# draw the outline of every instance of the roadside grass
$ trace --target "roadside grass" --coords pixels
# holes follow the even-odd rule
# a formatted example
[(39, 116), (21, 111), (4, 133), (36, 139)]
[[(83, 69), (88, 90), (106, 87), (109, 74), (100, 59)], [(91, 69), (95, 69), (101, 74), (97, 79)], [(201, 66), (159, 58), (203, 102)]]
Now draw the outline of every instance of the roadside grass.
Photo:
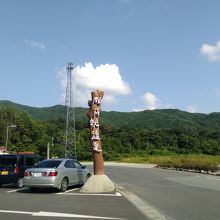
[(144, 155), (140, 156), (136, 155), (131, 157), (121, 158), (119, 162), (136, 163), (146, 163), (157, 164), (158, 166), (170, 168), (177, 168), (190, 169), (199, 170), (210, 171), (214, 172), (218, 170), (220, 170), (219, 163), (220, 165), (220, 155), (212, 156), (214, 155), (194, 154), (172, 154), (170, 155)]

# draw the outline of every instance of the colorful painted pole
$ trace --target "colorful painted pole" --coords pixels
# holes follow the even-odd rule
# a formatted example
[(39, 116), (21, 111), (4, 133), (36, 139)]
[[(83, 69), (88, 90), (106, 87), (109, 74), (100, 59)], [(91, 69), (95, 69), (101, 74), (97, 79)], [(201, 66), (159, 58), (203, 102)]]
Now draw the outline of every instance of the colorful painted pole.
[(104, 173), (104, 164), (102, 151), (102, 147), (99, 135), (99, 118), (101, 110), (101, 102), (105, 92), (97, 90), (92, 92), (91, 93), (91, 97), (92, 99), (88, 101), (89, 109), (87, 115), (89, 119), (90, 131), (90, 141), (92, 149), (93, 163), (94, 175), (103, 175)]
[(104, 95), (103, 91), (96, 90), (91, 93), (91, 95), (92, 99), (88, 101), (89, 107), (90, 107), (88, 112), (87, 115), (89, 119), (90, 131), (90, 141), (92, 149), (94, 175), (91, 176), (86, 182), (81, 189), (80, 192), (85, 193), (105, 193), (105, 192), (109, 193), (113, 192), (114, 193), (116, 189), (115, 185), (104, 173), (104, 164), (102, 151), (102, 147), (99, 134), (99, 120), (101, 109), (101, 102)]

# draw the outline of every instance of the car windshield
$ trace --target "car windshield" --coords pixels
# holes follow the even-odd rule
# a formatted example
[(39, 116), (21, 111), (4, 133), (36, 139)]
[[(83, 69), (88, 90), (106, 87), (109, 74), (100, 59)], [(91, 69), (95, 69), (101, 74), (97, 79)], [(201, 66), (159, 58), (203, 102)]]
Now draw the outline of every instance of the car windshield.
[(0, 166), (14, 166), (17, 162), (17, 157), (13, 155), (14, 156), (10, 155), (1, 155), (0, 158)]
[(35, 166), (35, 167), (40, 168), (57, 168), (60, 164), (62, 161), (60, 160), (45, 160), (43, 161), (42, 161)]

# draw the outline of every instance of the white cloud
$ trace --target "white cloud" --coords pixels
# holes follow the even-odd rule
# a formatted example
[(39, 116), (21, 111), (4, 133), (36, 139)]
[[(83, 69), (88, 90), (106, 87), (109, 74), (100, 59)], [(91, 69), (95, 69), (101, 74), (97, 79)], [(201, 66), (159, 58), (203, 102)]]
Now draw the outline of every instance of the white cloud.
[(43, 50), (47, 49), (46, 48), (45, 44), (41, 43), (42, 42), (37, 42), (31, 39), (25, 39), (24, 41), (26, 44), (32, 46), (30, 47), (38, 48)]
[(141, 99), (142, 102), (140, 107), (138, 106), (137, 108), (136, 106), (132, 108), (132, 111), (137, 112), (147, 110), (164, 109), (169, 109), (174, 107), (166, 101), (168, 101), (168, 98), (165, 98), (165, 101), (163, 101), (154, 94), (151, 92), (147, 92), (143, 94), (140, 99)]
[(193, 113), (197, 112), (197, 106), (195, 105), (190, 105), (187, 107), (187, 111), (191, 113)]
[(104, 99), (107, 104), (113, 104), (117, 103), (117, 98), (116, 100), (115, 96), (108, 94), (110, 95), (106, 94), (105, 93)]
[(214, 46), (207, 44), (203, 44), (201, 48), (200, 49), (200, 53), (203, 55), (207, 56), (209, 61), (220, 61), (220, 41), (218, 41), (215, 46)]
[(152, 110), (153, 110), (159, 107), (160, 103), (160, 100), (153, 94), (154, 93), (148, 92), (142, 95), (142, 99), (147, 109)]
[[(125, 82), (122, 78), (119, 68), (116, 64), (102, 64), (94, 68), (93, 63), (89, 62), (82, 66), (77, 66), (74, 70), (72, 75), (73, 79), (73, 97), (75, 102), (74, 105), (77, 106), (86, 106), (87, 102), (91, 97), (91, 92), (96, 89), (103, 90), (105, 93), (103, 100), (106, 104), (113, 104), (117, 102), (117, 96), (122, 95), (128, 95), (132, 92), (127, 82)], [(66, 71), (64, 67), (62, 70), (58, 72), (58, 77), (60, 80), (62, 91), (61, 103), (64, 103), (65, 97), (66, 81), (67, 83), (66, 75)]]

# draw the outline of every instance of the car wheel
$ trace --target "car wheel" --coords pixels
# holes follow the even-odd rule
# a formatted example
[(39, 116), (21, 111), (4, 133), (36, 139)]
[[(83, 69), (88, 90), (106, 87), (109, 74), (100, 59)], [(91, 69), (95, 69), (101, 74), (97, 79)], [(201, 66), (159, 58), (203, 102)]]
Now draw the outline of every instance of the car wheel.
[(18, 179), (16, 184), (17, 188), (22, 188), (24, 185), (23, 178), (20, 178)]
[(67, 190), (68, 186), (68, 179), (67, 178), (63, 178), (62, 183), (61, 181), (60, 190), (59, 188), (60, 192), (65, 192)]

